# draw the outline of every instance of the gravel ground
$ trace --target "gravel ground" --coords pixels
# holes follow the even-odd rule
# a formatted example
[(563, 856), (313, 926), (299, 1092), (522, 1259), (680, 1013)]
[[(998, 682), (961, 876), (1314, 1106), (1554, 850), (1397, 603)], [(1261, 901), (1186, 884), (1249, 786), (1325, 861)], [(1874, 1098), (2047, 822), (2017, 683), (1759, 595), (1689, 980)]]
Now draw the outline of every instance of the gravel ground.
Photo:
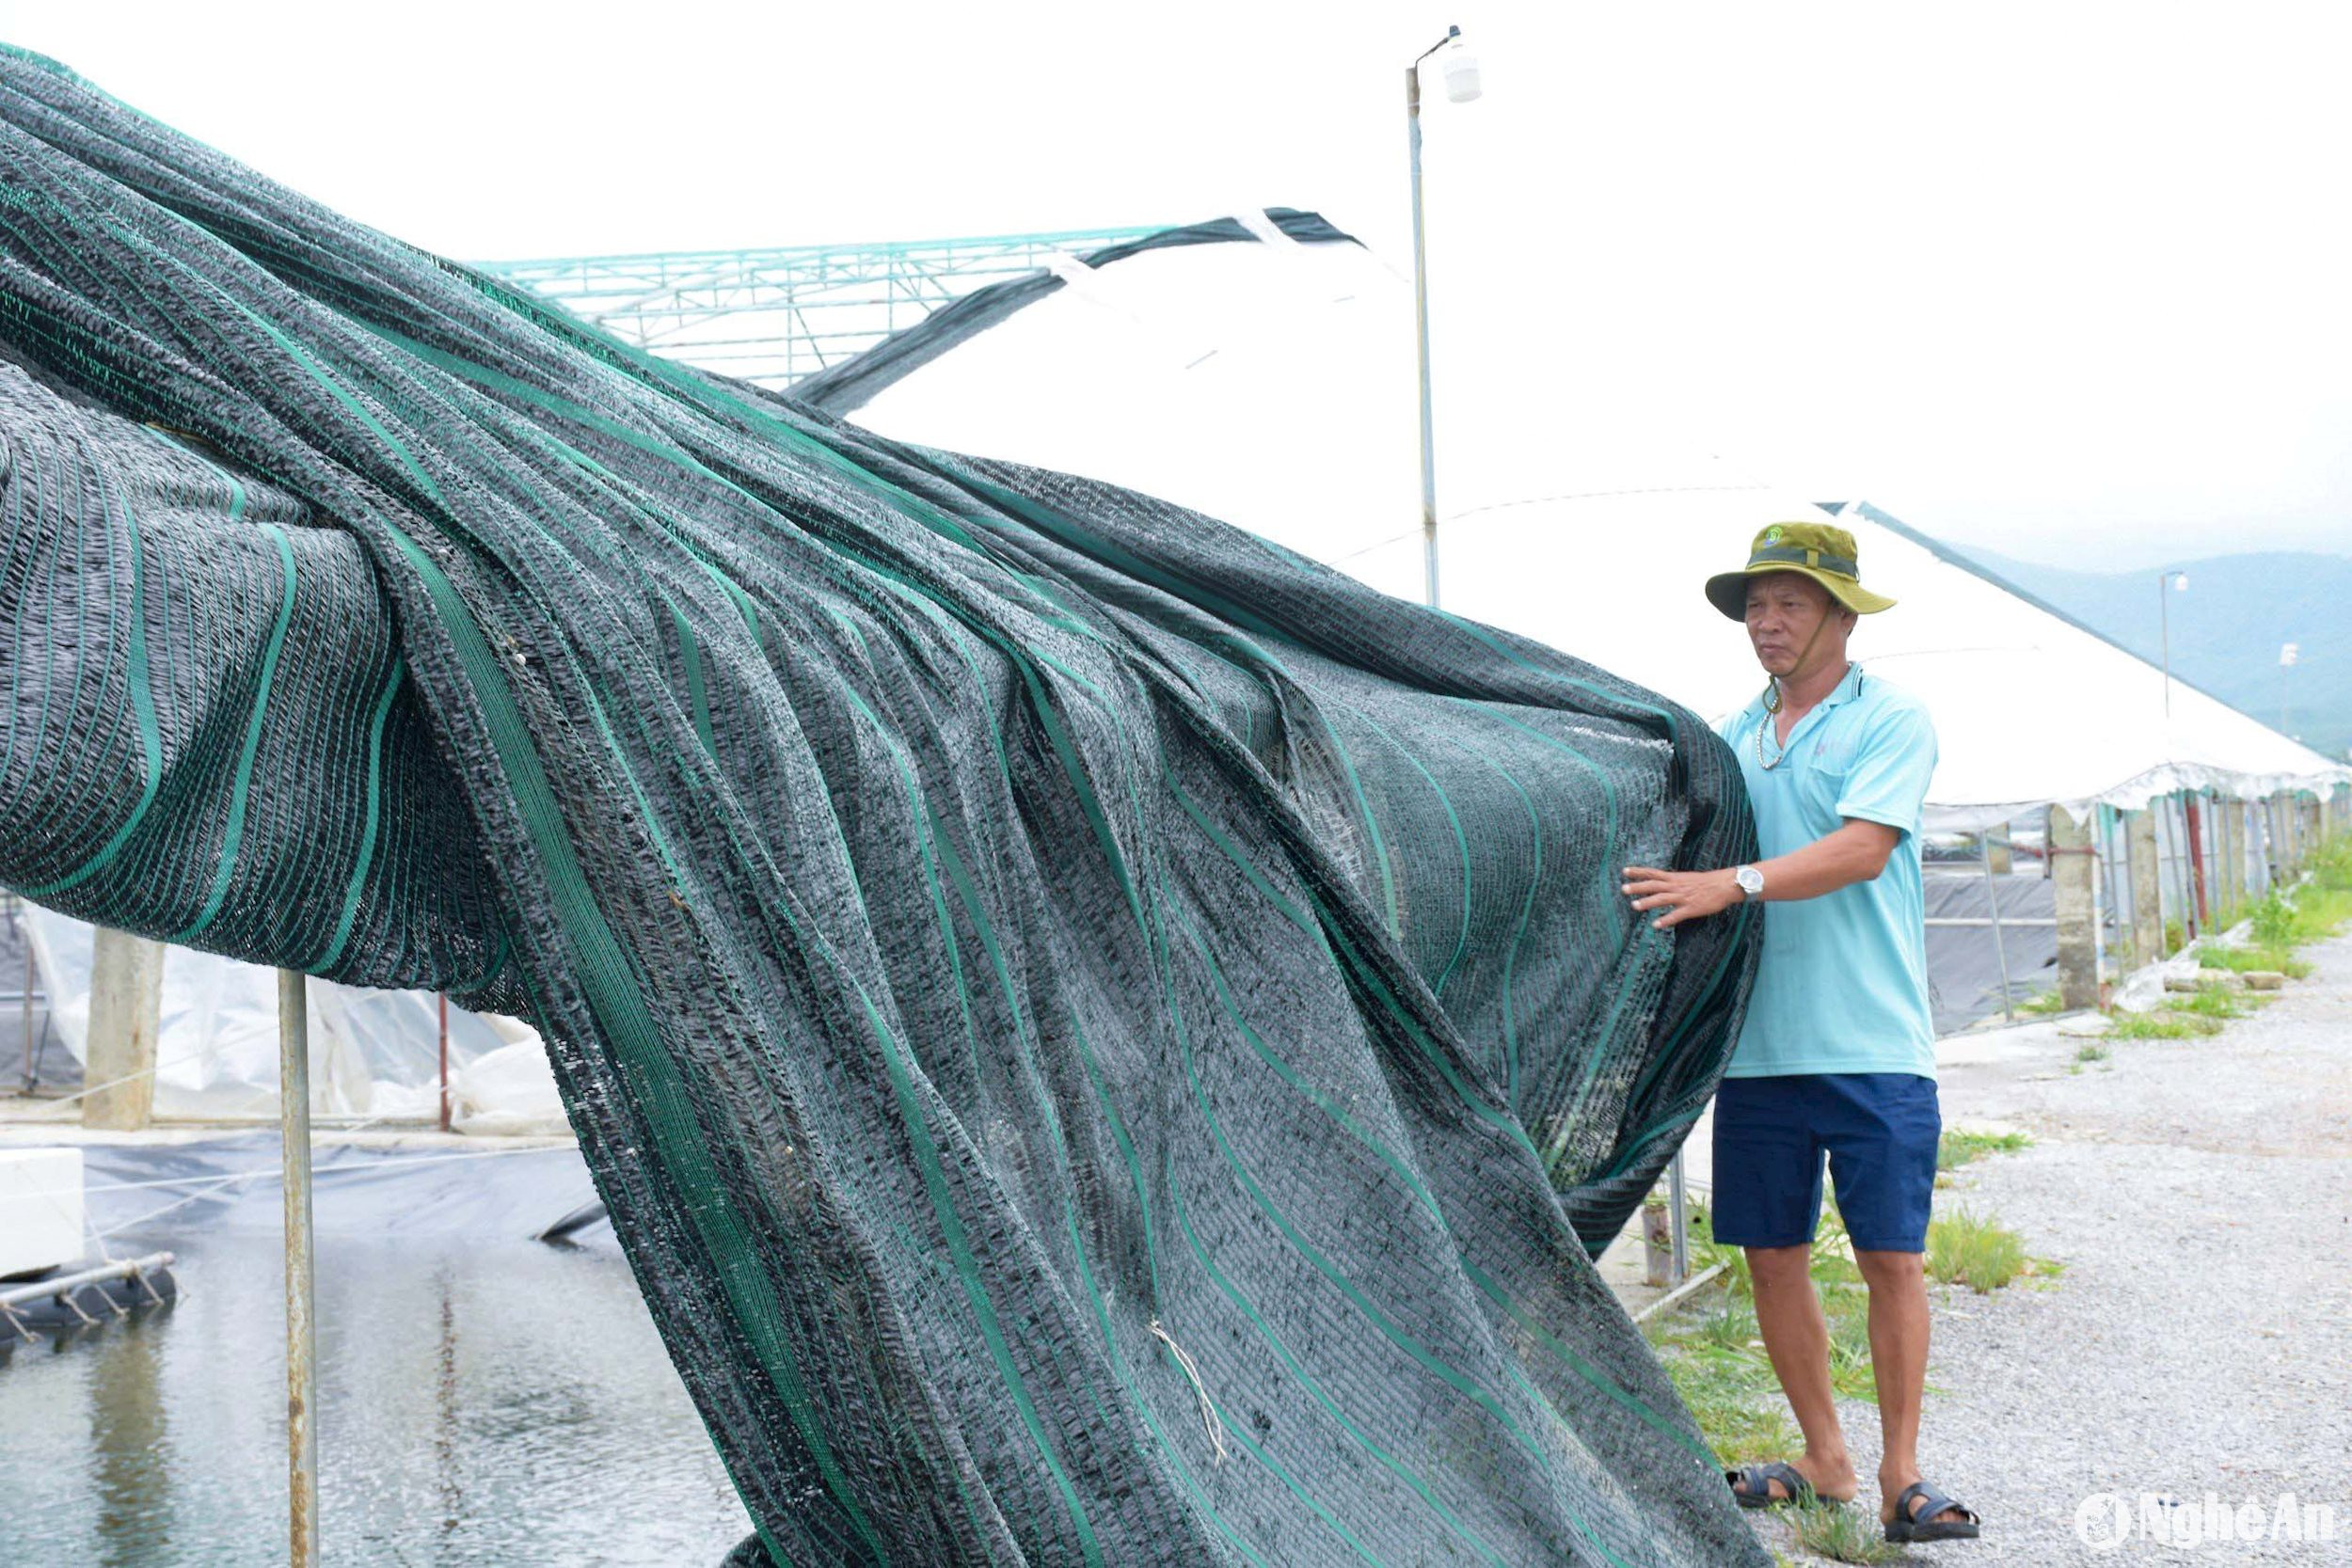
[[(1937, 1287), (1920, 1450), (1925, 1476), (1983, 1516), (1981, 1539), (1909, 1547), (1909, 1559), (1961, 1565), (2112, 1563), (2352, 1564), (2352, 934), (2306, 950), (2316, 971), (2269, 1007), (2211, 1037), (2176, 1041), (2108, 1041), (2109, 1059), (2067, 1071), (2082, 1041), (2049, 1024), (1947, 1042), (1938, 1060), (1946, 1125), (2021, 1127), (2035, 1145), (1965, 1166), (1937, 1197), (1939, 1213), (1963, 1203), (2017, 1229), (2030, 1254), (2066, 1266), (2045, 1289), (2021, 1284), (1987, 1295)], [(2168, 1494), (2201, 1511), (2209, 1491), (2228, 1509), (2256, 1498), (2267, 1514), (2281, 1492), (2332, 1508), (2333, 1539), (2161, 1543), (2138, 1528), (2141, 1493)], [(1865, 1506), (1875, 1507), (1880, 1429), (1873, 1404), (1840, 1405)], [(2077, 1507), (2095, 1493), (2128, 1496), (2132, 1526), (2120, 1545), (2091, 1545), (2076, 1532)], [(1799, 1562), (1788, 1528), (1774, 1517), (1758, 1528)]]

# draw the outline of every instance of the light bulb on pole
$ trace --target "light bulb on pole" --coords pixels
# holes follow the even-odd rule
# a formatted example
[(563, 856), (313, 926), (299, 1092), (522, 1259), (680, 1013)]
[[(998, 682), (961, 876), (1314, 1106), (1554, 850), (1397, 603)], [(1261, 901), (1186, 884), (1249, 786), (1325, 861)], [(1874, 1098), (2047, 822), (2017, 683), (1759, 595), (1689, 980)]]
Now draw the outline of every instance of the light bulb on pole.
[(1407, 68), (1407, 112), (1418, 364), (1421, 506), (1424, 548), (1426, 602), (1434, 609), (1438, 601), (1437, 527), (1426, 274), (1422, 197), (1420, 67), (1431, 55), (1445, 52), (1440, 67), (1450, 101), (1459, 103), (1476, 100), (1483, 91), (1478, 62), (1461, 44), (1459, 26), (1449, 26), (1447, 36), (1417, 57)]

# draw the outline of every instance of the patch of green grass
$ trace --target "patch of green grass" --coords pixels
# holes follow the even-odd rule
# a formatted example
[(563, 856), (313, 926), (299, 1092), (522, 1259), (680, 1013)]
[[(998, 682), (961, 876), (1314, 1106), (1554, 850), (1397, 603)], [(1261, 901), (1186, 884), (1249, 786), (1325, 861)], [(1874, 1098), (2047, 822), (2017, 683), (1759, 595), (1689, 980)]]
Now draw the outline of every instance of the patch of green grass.
[(2283, 948), (2295, 945), (2295, 910), (2277, 888), (2273, 888), (2252, 907), (2250, 917), (2254, 942), (2259, 946)]
[(2185, 932), (2183, 923), (2178, 918), (2165, 920), (2163, 927), (2163, 950), (2168, 955), (2179, 952), (2185, 943)]
[(2340, 834), (2319, 845), (2312, 857), (2313, 882), (2320, 888), (2333, 890), (2352, 890), (2352, 835)]
[(2186, 1015), (2225, 1020), (2248, 1016), (2251, 1008), (2243, 1004), (2244, 993), (2218, 987), (2208, 987), (2192, 993), (2184, 994), (2169, 1005), (2169, 1010)]
[(2067, 1010), (2059, 993), (2054, 990), (2041, 991), (2015, 1005), (2015, 1010), (2026, 1014), (2042, 1016), (2054, 1015)]
[(1760, 1353), (1701, 1352), (1683, 1347), (1662, 1353), (1661, 1362), (1699, 1426), (1703, 1437), (1725, 1466), (1795, 1457), (1803, 1451), (1803, 1438), (1783, 1411), (1777, 1386)]
[(2027, 1262), (2020, 1236), (1988, 1216), (1981, 1216), (1964, 1207), (1931, 1223), (1925, 1262), (1928, 1276), (1943, 1284), (1965, 1283), (1981, 1294), (2005, 1286), (2026, 1270)]
[(2294, 901), (2293, 939), (2298, 942), (2314, 941), (2334, 935), (2352, 920), (2352, 888), (2321, 884), (2299, 889)]
[(2352, 869), (2345, 869), (2352, 857), (2331, 845), (2314, 870), (2312, 882), (2289, 890), (2275, 887), (2250, 908), (2253, 946), (2283, 951), (2334, 935), (2352, 920)]
[(2239, 973), (2267, 971), (2282, 973), (2298, 979), (2308, 977), (2312, 971), (2312, 964), (2284, 949), (2257, 946), (2240, 948), (2201, 948), (2200, 962), (2203, 968)]
[(2078, 1048), (2075, 1059), (2077, 1063), (2086, 1064), (2107, 1059), (2110, 1053), (2106, 1047), (2093, 1042), (2086, 1042)]
[(1938, 1170), (1951, 1170), (1991, 1153), (2018, 1151), (2031, 1146), (2032, 1140), (2028, 1134), (2017, 1132), (1994, 1133), (1959, 1130), (1947, 1130), (1939, 1139), (1937, 1164)]
[(2218, 1034), (2223, 1026), (2219, 1020), (2192, 1013), (2186, 1014), (2169, 1010), (2146, 1014), (2114, 1013), (2107, 1038), (2126, 1040), (2179, 1039)]
[(1905, 1560), (1904, 1548), (1884, 1539), (1883, 1526), (1875, 1510), (1856, 1502), (1839, 1503), (1818, 1501), (1811, 1505), (1792, 1508), (1791, 1516), (1797, 1544), (1805, 1551), (1838, 1562), (1871, 1565)]
[(1870, 1353), (1867, 1291), (1840, 1290), (1835, 1298), (1824, 1298), (1824, 1307), (1829, 1326), (1829, 1356), (1834, 1389), (1842, 1397), (1875, 1402), (1876, 1386)]
[(1743, 1350), (1751, 1347), (1759, 1338), (1760, 1330), (1751, 1301), (1728, 1297), (1719, 1307), (1701, 1322), (1697, 1334), (1699, 1342), (1725, 1349)]

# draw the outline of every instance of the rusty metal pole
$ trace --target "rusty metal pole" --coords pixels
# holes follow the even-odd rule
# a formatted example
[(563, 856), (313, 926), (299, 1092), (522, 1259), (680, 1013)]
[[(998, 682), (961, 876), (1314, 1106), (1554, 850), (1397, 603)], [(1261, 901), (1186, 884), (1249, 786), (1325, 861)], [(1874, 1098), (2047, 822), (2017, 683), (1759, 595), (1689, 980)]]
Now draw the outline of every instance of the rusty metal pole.
[(297, 971), (278, 971), (283, 1214), (290, 1528), (290, 1562), (294, 1568), (316, 1568), (319, 1543), (317, 1479), (316, 1384), (308, 1027), (306, 975)]
[(438, 1108), (438, 1130), (445, 1134), (451, 1131), (451, 1105), (449, 1089), (448, 1060), (449, 1042), (448, 1006), (446, 993), (437, 993), (439, 1098)]
[(2211, 923), (2211, 902), (2208, 895), (2206, 863), (2199, 795), (2185, 792), (2182, 804), (2188, 855), (2189, 879), (2191, 886), (2191, 905), (2195, 912), (2195, 932), (2203, 936)]
[[(1979, 831), (1991, 927), (1998, 961), (2002, 990), (2001, 997), (2005, 1022), (2015, 1023), (2014, 1002), (1998, 907), (1992, 846), (1992, 831), (1988, 828)], [(2007, 832), (2007, 825), (2003, 824), (2003, 832)]]

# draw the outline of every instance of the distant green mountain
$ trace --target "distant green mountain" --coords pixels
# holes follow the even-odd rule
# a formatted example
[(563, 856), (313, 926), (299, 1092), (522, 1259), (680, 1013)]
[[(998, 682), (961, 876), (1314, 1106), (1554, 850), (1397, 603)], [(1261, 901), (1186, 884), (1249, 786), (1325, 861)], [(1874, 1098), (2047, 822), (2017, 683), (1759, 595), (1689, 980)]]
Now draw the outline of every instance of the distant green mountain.
[[(2352, 747), (2352, 558), (2317, 552), (2230, 554), (2174, 562), (2169, 569), (2189, 575), (2188, 590), (2168, 594), (2173, 673), (2330, 756), (2344, 757)], [(2154, 663), (2160, 657), (2159, 569), (2109, 574), (2083, 572), (2020, 561), (1979, 548), (1953, 545), (1986, 567)], [(2299, 663), (2282, 673), (2278, 657), (2284, 642), (2297, 643)]]

